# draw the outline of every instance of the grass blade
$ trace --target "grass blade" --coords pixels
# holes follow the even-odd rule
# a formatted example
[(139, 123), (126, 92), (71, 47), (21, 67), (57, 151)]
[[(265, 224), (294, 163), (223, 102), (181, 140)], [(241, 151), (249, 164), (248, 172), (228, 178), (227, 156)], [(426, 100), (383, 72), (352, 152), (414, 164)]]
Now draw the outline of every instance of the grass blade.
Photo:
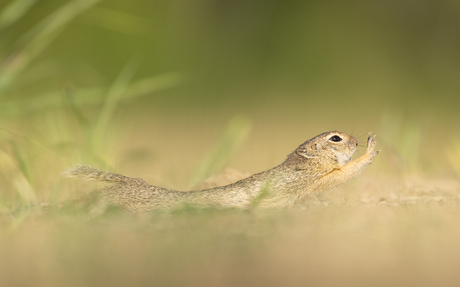
[(17, 192), (25, 203), (29, 205), (36, 205), (38, 202), (36, 195), (30, 183), (18, 167), (13, 158), (4, 152), (0, 150), (0, 170), (4, 173), (6, 178), (8, 178), (15, 191)]
[(62, 33), (66, 26), (77, 16), (93, 6), (101, 0), (75, 0), (68, 3), (50, 15), (37, 25), (30, 31), (20, 38), (18, 45), (22, 47), (18, 51), (12, 58), (12, 59), (0, 72), (0, 97), (2, 93), (25, 67), (50, 45), (55, 38)]
[(108, 126), (117, 106), (128, 89), (130, 83), (139, 65), (139, 60), (131, 60), (124, 68), (114, 83), (111, 87), (108, 92), (101, 111), (99, 115), (95, 130), (97, 134), (98, 133), (102, 133)]
[(223, 169), (234, 156), (243, 143), (249, 133), (251, 126), (250, 122), (246, 117), (236, 116), (230, 121), (222, 134), (220, 139), (212, 151), (205, 159), (202, 164), (198, 169), (198, 171), (194, 177), (192, 184), (195, 185), (212, 175), (222, 171)]

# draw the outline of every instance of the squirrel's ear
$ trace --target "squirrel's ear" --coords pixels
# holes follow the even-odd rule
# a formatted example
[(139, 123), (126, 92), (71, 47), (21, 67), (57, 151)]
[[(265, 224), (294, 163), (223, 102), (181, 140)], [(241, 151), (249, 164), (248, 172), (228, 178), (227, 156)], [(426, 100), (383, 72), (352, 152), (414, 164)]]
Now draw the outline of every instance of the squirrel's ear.
[(305, 158), (312, 158), (316, 157), (316, 153), (315, 151), (319, 149), (319, 147), (317, 143), (314, 143), (310, 145), (302, 145), (297, 148), (295, 152), (299, 155)]

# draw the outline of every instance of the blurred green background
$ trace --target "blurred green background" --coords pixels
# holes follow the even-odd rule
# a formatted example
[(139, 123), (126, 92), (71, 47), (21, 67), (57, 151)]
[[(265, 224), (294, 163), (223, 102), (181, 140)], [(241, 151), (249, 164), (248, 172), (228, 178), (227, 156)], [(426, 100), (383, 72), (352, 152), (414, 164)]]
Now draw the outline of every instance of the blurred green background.
[[(184, 190), (200, 179), (229, 166), (252, 173), (276, 165), (300, 143), (324, 131), (337, 130), (354, 134), (364, 143), (367, 132), (373, 131), (383, 152), (377, 163), (376, 171), (397, 174), (424, 172), (445, 176), (454, 176), (460, 157), (457, 131), (460, 84), (460, 5), (458, 1), (236, 1), (201, 0), (193, 1), (100, 1), (96, 0), (60, 1), (15, 0), (0, 2), (0, 127), (4, 169), (14, 168), (42, 198), (51, 197), (51, 189), (61, 190), (58, 172), (72, 164), (80, 161), (146, 178), (150, 182)], [(213, 156), (223, 156), (227, 150), (228, 156), (213, 164)], [(11, 172), (3, 172), (4, 181), (11, 179)]]

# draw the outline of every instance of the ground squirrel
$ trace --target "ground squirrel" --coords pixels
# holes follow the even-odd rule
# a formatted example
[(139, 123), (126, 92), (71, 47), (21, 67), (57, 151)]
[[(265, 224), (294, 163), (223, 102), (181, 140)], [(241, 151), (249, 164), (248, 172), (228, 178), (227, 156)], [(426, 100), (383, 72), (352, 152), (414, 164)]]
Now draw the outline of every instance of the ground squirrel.
[(318, 193), (332, 188), (353, 178), (359, 174), (365, 166), (371, 164), (372, 160), (380, 151), (373, 151), (376, 144), (375, 138), (370, 132), (367, 141), (367, 149), (364, 155), (351, 162), (351, 158), (358, 146), (358, 139), (337, 131), (322, 133), (300, 145), (295, 151), (291, 153), (283, 163), (271, 169), (253, 175), (231, 184), (214, 188), (187, 192), (181, 191), (175, 191), (151, 185), (139, 178), (132, 178), (117, 174), (103, 171), (84, 165), (78, 165), (65, 172), (66, 176), (93, 180), (110, 182), (115, 184), (104, 188), (97, 193), (113, 204), (118, 205), (130, 211), (143, 211), (162, 208), (180, 207), (185, 204), (202, 207), (208, 206), (246, 208), (250, 207), (265, 208), (288, 208), (293, 206), (295, 202), (308, 193)]

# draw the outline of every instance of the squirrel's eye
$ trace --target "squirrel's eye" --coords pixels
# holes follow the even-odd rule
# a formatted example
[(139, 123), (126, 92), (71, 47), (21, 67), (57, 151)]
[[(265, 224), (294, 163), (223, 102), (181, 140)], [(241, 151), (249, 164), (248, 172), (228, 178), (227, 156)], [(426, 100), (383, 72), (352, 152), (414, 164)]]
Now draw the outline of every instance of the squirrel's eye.
[(336, 135), (332, 136), (329, 140), (334, 142), (338, 142), (342, 141), (342, 138)]

